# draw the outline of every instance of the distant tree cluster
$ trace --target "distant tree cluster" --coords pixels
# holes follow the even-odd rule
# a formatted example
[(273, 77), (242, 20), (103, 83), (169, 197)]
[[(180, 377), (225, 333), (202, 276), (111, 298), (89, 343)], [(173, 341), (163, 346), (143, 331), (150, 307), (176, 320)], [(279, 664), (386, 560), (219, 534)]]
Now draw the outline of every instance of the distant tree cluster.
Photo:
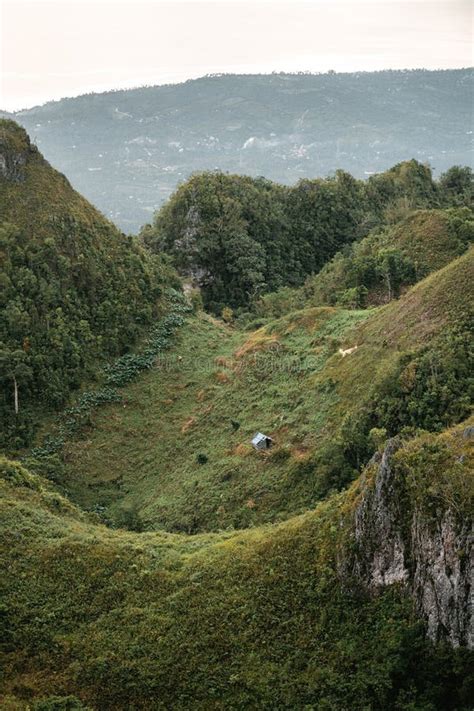
[[(293, 187), (282, 186), (265, 179), (211, 172), (196, 174), (180, 187), (156, 215), (153, 224), (142, 229), (142, 238), (151, 251), (171, 253), (179, 272), (193, 279), (201, 288), (205, 308), (218, 315), (228, 306), (238, 314), (252, 309), (263, 294), (275, 291), (284, 286), (300, 286), (309, 275), (317, 273), (338, 252), (376, 229), (380, 230), (405, 218), (415, 209), (472, 204), (473, 188), (472, 173), (469, 168), (453, 167), (436, 182), (429, 167), (412, 160), (397, 165), (388, 171), (361, 182), (342, 170), (327, 179), (302, 180)], [(401, 282), (412, 279), (414, 266), (406, 256), (389, 248), (379, 251), (376, 264), (363, 266), (374, 271), (372, 282), (384, 279), (390, 298), (396, 294)], [(366, 279), (358, 276), (347, 287), (346, 301), (356, 304), (363, 300)]]

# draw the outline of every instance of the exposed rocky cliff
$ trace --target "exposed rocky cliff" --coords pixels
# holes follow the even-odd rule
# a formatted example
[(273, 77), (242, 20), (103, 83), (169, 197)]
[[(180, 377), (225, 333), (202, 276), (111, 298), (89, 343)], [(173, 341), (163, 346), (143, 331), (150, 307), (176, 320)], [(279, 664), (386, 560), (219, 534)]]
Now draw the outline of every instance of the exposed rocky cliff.
[(36, 147), (31, 144), (28, 136), (24, 130), (11, 121), (7, 121), (0, 129), (0, 177), (12, 182), (21, 182), (25, 176), (25, 170), (29, 152), (37, 152)]
[[(400, 439), (388, 440), (382, 455), (376, 455), (370, 464), (361, 485), (361, 497), (354, 514), (351, 554), (341, 564), (342, 576), (356, 581), (373, 593), (387, 585), (402, 584), (410, 591), (419, 614), (426, 622), (427, 635), (434, 641), (446, 639), (455, 647), (463, 645), (474, 647), (473, 586), (474, 557), (472, 547), (473, 533), (472, 520), (458, 514), (456, 502), (446, 500), (445, 505), (438, 501), (435, 509), (425, 506), (414, 494), (406, 479), (406, 472), (397, 460), (397, 453), (401, 447)], [(465, 460), (458, 456), (457, 463), (462, 464)]]

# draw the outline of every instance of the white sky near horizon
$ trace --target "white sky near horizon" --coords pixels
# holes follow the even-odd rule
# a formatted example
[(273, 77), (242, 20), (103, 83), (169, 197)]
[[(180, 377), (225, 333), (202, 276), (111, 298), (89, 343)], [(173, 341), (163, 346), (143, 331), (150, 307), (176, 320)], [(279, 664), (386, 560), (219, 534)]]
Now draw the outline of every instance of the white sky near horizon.
[(178, 82), (210, 73), (253, 73), (279, 71), (354, 71), (413, 68), (451, 68), (473, 66), (473, 3), (469, 0), (309, 0), (305, 2), (281, 0), (222, 0), (212, 2), (199, 0), (135, 0), (55, 0), (0, 0), (1, 54), (0, 109), (12, 111), (43, 103), (52, 99), (117, 88)]

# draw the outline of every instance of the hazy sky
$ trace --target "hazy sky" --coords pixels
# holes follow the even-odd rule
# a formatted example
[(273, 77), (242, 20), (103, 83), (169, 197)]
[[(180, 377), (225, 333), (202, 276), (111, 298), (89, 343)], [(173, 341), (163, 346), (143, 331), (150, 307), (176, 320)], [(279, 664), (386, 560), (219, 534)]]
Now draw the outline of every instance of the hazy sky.
[(96, 90), (180, 81), (208, 73), (223, 72), (324, 71), (331, 69), (341, 71), (420, 67), (441, 68), (473, 66), (473, 3), (469, 0), (316, 0), (301, 2), (253, 0), (208, 2), (179, 0), (173, 2), (116, 0), (64, 0), (60, 2), (1, 0), (1, 82), (0, 108), (11, 110), (31, 106), (48, 100)]

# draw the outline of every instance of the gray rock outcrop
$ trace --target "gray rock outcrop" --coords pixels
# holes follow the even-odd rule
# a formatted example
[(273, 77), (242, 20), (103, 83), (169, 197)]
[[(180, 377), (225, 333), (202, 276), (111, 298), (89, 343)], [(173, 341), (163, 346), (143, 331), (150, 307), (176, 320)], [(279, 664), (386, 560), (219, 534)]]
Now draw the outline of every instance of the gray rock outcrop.
[(361, 498), (354, 515), (353, 528), (353, 550), (341, 563), (341, 574), (354, 580), (373, 593), (388, 585), (401, 584), (410, 592), (419, 615), (426, 621), (427, 636), (434, 641), (446, 638), (454, 648), (461, 645), (474, 648), (474, 606), (473, 601), (474, 575), (473, 534), (472, 521), (460, 521), (449, 508), (430, 516), (411, 500), (402, 474), (393, 463), (393, 457), (400, 446), (398, 439), (388, 440), (383, 455), (377, 455), (368, 466), (376, 466), (375, 480), (362, 482)]

